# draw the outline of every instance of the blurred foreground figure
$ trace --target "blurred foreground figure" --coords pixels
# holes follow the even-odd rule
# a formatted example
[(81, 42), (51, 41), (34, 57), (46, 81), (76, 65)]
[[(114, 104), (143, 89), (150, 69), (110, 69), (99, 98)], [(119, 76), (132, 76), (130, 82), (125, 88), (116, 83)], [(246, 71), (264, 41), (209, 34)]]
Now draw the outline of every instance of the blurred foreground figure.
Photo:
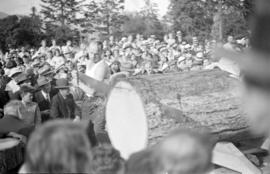
[(93, 148), (93, 172), (95, 172), (97, 174), (124, 174), (124, 161), (121, 157), (120, 152), (116, 150), (110, 145), (109, 145), (104, 144), (97, 147)]
[(270, 69), (270, 36), (269, 32), (270, 28), (270, 0), (258, 0), (256, 3), (256, 10), (254, 18), (251, 24), (251, 31), (250, 44), (251, 48), (246, 50), (242, 53), (235, 52), (227, 50), (218, 50), (216, 53), (217, 56), (226, 57), (231, 59), (237, 62), (241, 69), (241, 73), (243, 78), (244, 85), (243, 94), (243, 99), (244, 109), (248, 116), (254, 133), (259, 134), (270, 136)]
[(131, 156), (127, 163), (127, 174), (191, 174), (206, 174), (211, 169), (211, 164), (213, 144), (208, 136), (187, 130), (179, 130), (167, 137), (162, 142), (152, 149), (146, 150), (138, 153)]
[(156, 158), (155, 165), (156, 169), (158, 170), (155, 172), (161, 174), (166, 172), (169, 174), (203, 174), (208, 172), (211, 166), (213, 143), (211, 143), (210, 139), (207, 135), (201, 134), (187, 130), (180, 130), (175, 132), (169, 136), (163, 141), (158, 145), (156, 149), (154, 149), (154, 158)]
[(91, 173), (91, 162), (92, 154), (91, 154), (89, 141), (86, 135), (85, 130), (81, 125), (68, 121), (62, 120), (58, 120), (60, 121), (49, 122), (44, 125), (35, 131), (32, 135), (27, 146), (26, 153), (26, 159), (25, 163), (20, 172), (21, 173)]

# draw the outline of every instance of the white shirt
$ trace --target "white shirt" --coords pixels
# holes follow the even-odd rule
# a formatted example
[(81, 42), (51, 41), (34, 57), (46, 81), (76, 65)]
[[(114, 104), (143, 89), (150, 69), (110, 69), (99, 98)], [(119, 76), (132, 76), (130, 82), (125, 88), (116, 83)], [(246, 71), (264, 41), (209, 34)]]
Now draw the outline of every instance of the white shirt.
[(41, 92), (42, 94), (46, 100), (50, 101), (50, 97), (48, 93), (45, 93), (42, 89)]

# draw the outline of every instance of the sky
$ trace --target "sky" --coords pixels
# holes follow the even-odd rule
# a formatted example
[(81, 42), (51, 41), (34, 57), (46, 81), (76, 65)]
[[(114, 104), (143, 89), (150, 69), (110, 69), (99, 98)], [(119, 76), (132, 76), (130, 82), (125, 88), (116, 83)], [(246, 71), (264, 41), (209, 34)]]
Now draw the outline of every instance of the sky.
[[(39, 8), (40, 0), (0, 0), (0, 11), (3, 12), (10, 14), (22, 14), (26, 15), (30, 13), (30, 10), (32, 6), (36, 6), (38, 10)], [(137, 11), (143, 7), (144, 5), (144, 0), (126, 0), (126, 11), (132, 12)], [(157, 3), (159, 7), (159, 15), (162, 16), (166, 14), (168, 5), (169, 5), (169, 0), (150, 0), (153, 2)]]

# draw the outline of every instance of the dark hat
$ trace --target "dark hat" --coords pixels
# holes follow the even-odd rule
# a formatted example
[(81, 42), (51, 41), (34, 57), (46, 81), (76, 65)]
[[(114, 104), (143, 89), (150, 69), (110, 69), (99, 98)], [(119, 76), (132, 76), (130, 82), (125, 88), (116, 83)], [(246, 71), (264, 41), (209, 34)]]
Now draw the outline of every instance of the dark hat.
[(50, 79), (43, 76), (40, 76), (37, 80), (37, 84), (38, 88), (39, 88), (50, 83), (52, 81)]
[(69, 83), (67, 79), (58, 79), (57, 81), (56, 79), (56, 84), (55, 88), (58, 89), (63, 89), (70, 88), (70, 87)]
[(6, 65), (6, 68), (11, 69), (15, 67), (16, 67), (16, 62), (12, 60), (10, 61), (8, 61)]
[(33, 93), (37, 90), (36, 89), (30, 86), (25, 85), (20, 88), (20, 91), (21, 95), (23, 93)]

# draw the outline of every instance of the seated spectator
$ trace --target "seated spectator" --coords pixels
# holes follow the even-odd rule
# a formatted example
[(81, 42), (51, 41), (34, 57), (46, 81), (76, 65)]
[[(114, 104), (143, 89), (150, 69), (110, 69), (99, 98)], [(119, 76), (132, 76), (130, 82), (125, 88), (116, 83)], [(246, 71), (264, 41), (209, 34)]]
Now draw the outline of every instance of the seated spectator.
[(67, 121), (61, 120), (57, 120), (59, 121), (49, 122), (42, 126), (33, 133), (28, 143), (26, 151), (26, 156), (25, 163), (21, 169), (19, 173), (73, 173), (93, 173), (91, 170), (92, 159), (92, 155), (90, 149), (91, 148), (85, 130), (81, 125)]
[(69, 83), (67, 79), (58, 79), (56, 82), (56, 86), (55, 88), (59, 90), (58, 94), (55, 95), (52, 100), (52, 106), (51, 104), (50, 114), (51, 118), (58, 119), (65, 119), (63, 118), (70, 119), (80, 119), (81, 114), (80, 110), (76, 104), (73, 97), (70, 93), (70, 87)]
[(22, 135), (26, 137), (29, 137), (30, 134), (33, 130), (34, 128), (35, 127), (28, 124), (23, 121), (21, 115), (19, 114), (19, 110), (22, 104), (21, 101), (15, 100), (14, 100), (10, 102), (4, 107), (4, 116), (1, 120), (0, 118), (0, 137), (1, 137), (5, 136), (11, 132), (17, 133)]
[(109, 145), (103, 145), (93, 148), (92, 152), (93, 154), (93, 172), (97, 173), (98, 174), (124, 174), (124, 160), (121, 158), (120, 153), (111, 146)]
[(60, 67), (65, 64), (66, 61), (64, 57), (61, 55), (60, 50), (56, 49), (55, 52), (55, 54), (51, 61), (51, 65), (55, 67), (56, 69)]
[(33, 97), (34, 89), (30, 87), (26, 86), (22, 86), (20, 90), (20, 95), (22, 99), (22, 104), (19, 110), (19, 114), (20, 114), (22, 120), (28, 124), (37, 126), (37, 125), (41, 124), (41, 115), (39, 107), (37, 103), (33, 102)]
[(37, 83), (38, 83), (37, 86), (38, 90), (35, 94), (34, 97), (34, 101), (37, 102), (40, 109), (41, 113), (42, 122), (49, 120), (50, 116), (50, 112), (51, 102), (54, 95), (57, 94), (58, 91), (54, 89), (52, 89), (51, 81), (50, 79), (43, 76), (42, 76), (38, 78)]

